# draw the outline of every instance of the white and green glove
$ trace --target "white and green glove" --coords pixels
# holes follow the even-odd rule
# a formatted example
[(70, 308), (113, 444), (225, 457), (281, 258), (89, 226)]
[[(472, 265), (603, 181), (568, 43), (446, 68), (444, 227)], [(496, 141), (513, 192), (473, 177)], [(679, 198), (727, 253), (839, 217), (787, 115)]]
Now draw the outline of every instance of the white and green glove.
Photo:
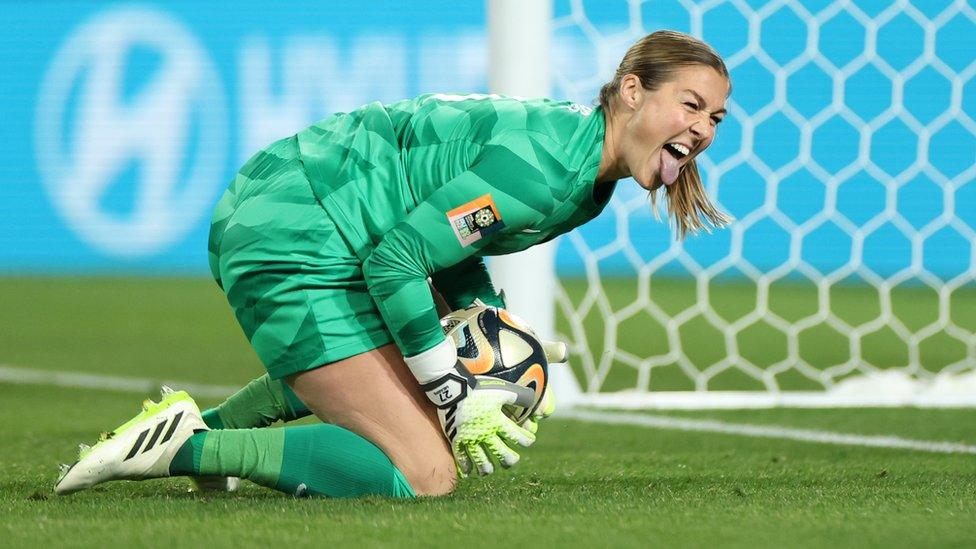
[[(553, 414), (555, 410), (555, 399), (551, 387), (546, 387), (541, 401), (529, 418), (525, 419), (522, 425), (523, 427), (534, 434), (538, 431), (538, 422), (542, 419), (547, 418)], [(566, 344), (560, 341), (542, 341), (543, 348), (549, 367), (553, 364), (566, 362), (568, 358), (568, 349)]]
[(528, 418), (523, 421), (522, 427), (534, 434), (538, 432), (538, 422), (543, 419), (547, 418), (553, 414), (555, 410), (555, 399), (551, 390), (547, 388), (538, 407)]
[(458, 360), (454, 343), (449, 337), (441, 343), (417, 355), (404, 359), (429, 399), (437, 408), (442, 430), (450, 443), (461, 474), (466, 475), (474, 471), (486, 476), (494, 471), (493, 459), (506, 468), (518, 463), (520, 456), (513, 448), (515, 444), (528, 448), (535, 440), (534, 434), (516, 423), (502, 411), (505, 405), (530, 406), (534, 398), (534, 391), (506, 381), (484, 376), (472, 376)]

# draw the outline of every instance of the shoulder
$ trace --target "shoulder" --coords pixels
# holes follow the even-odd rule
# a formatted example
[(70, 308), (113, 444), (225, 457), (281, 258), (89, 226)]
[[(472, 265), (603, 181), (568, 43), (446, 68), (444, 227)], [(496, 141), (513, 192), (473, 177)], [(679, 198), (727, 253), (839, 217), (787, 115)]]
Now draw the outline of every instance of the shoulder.
[(495, 145), (508, 148), (530, 158), (537, 156), (536, 150), (555, 160), (565, 170), (575, 170), (591, 150), (593, 122), (600, 117), (596, 110), (581, 104), (544, 98), (527, 99), (495, 94), (462, 94), (438, 93), (421, 95), (413, 99), (387, 105), (401, 145), (404, 149), (448, 142), (465, 141), (479, 147), (486, 153)]
[(593, 109), (587, 106), (567, 101), (555, 101), (547, 99), (520, 100), (519, 108), (520, 114), (501, 128), (497, 142), (509, 145), (520, 143), (533, 151), (533, 155), (541, 159), (548, 158), (556, 162), (561, 170), (572, 171), (578, 170), (591, 153), (593, 141), (599, 137), (594, 131), (595, 122), (602, 122), (602, 117)]
[(424, 119), (452, 119), (463, 118), (469, 125), (471, 133), (483, 137), (492, 137), (511, 131), (533, 132), (561, 140), (570, 138), (580, 125), (590, 116), (592, 109), (587, 106), (567, 101), (557, 101), (546, 98), (534, 98), (530, 99), (494, 94), (462, 94), (439, 93), (422, 95), (412, 100), (391, 105), (401, 110), (408, 110), (416, 117)]
[(595, 116), (593, 108), (578, 103), (541, 98), (537, 99), (520, 99), (503, 107), (506, 112), (502, 117), (505, 121), (500, 124), (498, 134), (511, 138), (528, 140), (544, 148), (557, 157), (564, 160), (567, 165), (574, 163), (569, 158), (575, 158), (581, 145), (586, 148), (586, 143), (581, 143), (581, 131), (590, 126)]
[(491, 139), (497, 129), (499, 118), (496, 108), (498, 96), (483, 94), (458, 94), (430, 93), (386, 106), (402, 135), (401, 144), (408, 149), (417, 145), (427, 145), (461, 140), (484, 144)]
[(569, 101), (556, 101), (544, 99), (525, 100), (526, 116), (526, 125), (528, 130), (546, 134), (556, 138), (568, 139), (593, 115), (592, 107)]

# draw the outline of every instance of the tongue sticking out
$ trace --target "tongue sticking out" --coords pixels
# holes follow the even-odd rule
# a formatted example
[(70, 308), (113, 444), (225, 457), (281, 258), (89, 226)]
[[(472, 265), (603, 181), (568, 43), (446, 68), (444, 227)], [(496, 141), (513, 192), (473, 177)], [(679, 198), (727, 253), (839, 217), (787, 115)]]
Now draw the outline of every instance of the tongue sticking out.
[(666, 148), (662, 148), (660, 166), (660, 175), (661, 179), (665, 185), (670, 185), (675, 182), (679, 174), (679, 160), (672, 155)]

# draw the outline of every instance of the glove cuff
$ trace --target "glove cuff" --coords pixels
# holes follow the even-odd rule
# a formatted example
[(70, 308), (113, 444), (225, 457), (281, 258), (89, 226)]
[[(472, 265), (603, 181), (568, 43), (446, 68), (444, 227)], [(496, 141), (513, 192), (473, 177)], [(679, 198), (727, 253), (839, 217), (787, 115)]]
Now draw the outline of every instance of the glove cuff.
[(455, 366), (457, 362), (457, 351), (452, 338), (446, 338), (433, 347), (416, 355), (404, 358), (407, 365), (419, 383), (423, 385), (434, 381), (449, 373), (457, 374)]

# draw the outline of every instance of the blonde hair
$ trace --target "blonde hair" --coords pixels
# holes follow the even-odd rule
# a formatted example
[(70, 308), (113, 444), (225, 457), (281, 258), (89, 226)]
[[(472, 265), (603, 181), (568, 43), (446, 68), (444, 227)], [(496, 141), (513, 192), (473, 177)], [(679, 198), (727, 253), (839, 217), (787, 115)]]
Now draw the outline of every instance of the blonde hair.
[[(612, 81), (602, 86), (599, 96), (599, 103), (608, 117), (612, 110), (612, 99), (618, 92), (622, 78), (630, 73), (636, 75), (646, 90), (653, 91), (672, 78), (678, 69), (694, 65), (704, 65), (712, 68), (728, 80), (729, 73), (721, 57), (707, 44), (689, 35), (673, 31), (658, 31), (644, 37), (629, 48), (620, 63)], [(732, 218), (717, 207), (708, 197), (695, 161), (691, 159), (681, 171), (677, 179), (672, 185), (664, 186), (661, 182), (656, 182), (650, 191), (651, 206), (656, 217), (660, 218), (657, 206), (660, 187), (665, 186), (668, 215), (676, 229), (678, 238), (682, 239), (690, 232), (696, 235), (700, 230), (711, 231), (705, 220), (713, 227), (723, 227), (731, 222)]]

